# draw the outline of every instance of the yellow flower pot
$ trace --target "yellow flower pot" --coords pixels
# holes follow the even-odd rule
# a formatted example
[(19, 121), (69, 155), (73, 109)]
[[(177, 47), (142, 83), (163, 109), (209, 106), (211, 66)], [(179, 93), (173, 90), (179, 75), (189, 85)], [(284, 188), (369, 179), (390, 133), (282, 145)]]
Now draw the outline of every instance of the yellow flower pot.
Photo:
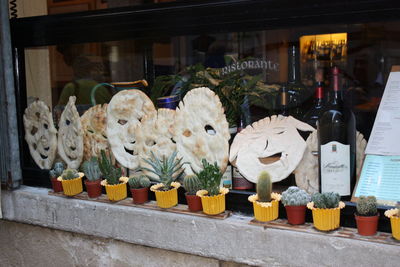
[(121, 184), (113, 185), (105, 185), (106, 192), (107, 196), (110, 201), (119, 201), (123, 199), (127, 198), (127, 190), (126, 183), (119, 183)]
[(82, 180), (83, 174), (82, 176), (70, 180), (66, 180), (62, 179), (61, 180), (62, 185), (64, 194), (68, 196), (73, 196), (79, 194), (84, 191), (83, 190)]
[(389, 218), (390, 218), (392, 233), (393, 238), (400, 240), (400, 217), (398, 217), (398, 209), (396, 208), (397, 209), (392, 209), (385, 211), (385, 216)]
[(170, 208), (177, 205), (178, 203), (178, 197), (177, 190), (180, 186), (180, 183), (176, 182), (170, 183), (173, 188), (167, 191), (160, 191), (159, 189), (164, 186), (162, 183), (157, 184), (150, 187), (151, 191), (155, 192), (156, 199), (157, 205), (161, 208)]
[(312, 202), (308, 203), (307, 207), (312, 210), (313, 222), (315, 228), (321, 231), (330, 231), (339, 228), (340, 224), (340, 210), (346, 205), (342, 202), (340, 202), (338, 207), (336, 208), (328, 209), (324, 209), (314, 208), (314, 204), (315, 203)]
[(207, 196), (208, 192), (205, 190), (200, 190), (195, 194), (200, 197), (201, 197), (201, 199), (203, 210), (204, 213), (210, 215), (216, 215), (221, 213), (225, 211), (225, 196), (229, 191), (229, 189), (225, 188), (220, 188), (220, 194), (213, 196)]
[(257, 201), (259, 196), (255, 195), (249, 196), (248, 200), (253, 203), (254, 216), (257, 221), (264, 222), (275, 220), (278, 218), (279, 214), (279, 203), (281, 196), (281, 195), (276, 193), (272, 193), (271, 195), (272, 201), (268, 202), (261, 202)]

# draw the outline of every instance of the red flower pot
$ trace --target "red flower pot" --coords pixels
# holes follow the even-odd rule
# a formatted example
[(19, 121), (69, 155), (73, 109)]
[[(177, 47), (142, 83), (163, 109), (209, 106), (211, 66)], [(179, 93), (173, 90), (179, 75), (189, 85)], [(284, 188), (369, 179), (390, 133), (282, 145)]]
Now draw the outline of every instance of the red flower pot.
[(285, 206), (286, 211), (288, 220), (288, 223), (294, 225), (304, 224), (305, 222), (305, 216), (306, 206), (304, 205), (302, 206)]
[(148, 194), (149, 188), (147, 187), (143, 188), (135, 189), (130, 189), (132, 195), (133, 201), (133, 203), (138, 204), (142, 204), (146, 202), (148, 202)]
[(52, 185), (53, 191), (56, 192), (62, 192), (63, 190), (62, 186), (62, 182), (57, 180), (57, 178), (50, 178)]
[(202, 205), (201, 198), (196, 195), (188, 195), (186, 192), (185, 195), (187, 202), (189, 210), (193, 212), (201, 211), (203, 210)]
[(375, 235), (377, 231), (378, 221), (379, 215), (371, 216), (361, 216), (355, 215), (356, 222), (359, 235), (368, 236)]
[(94, 181), (84, 180), (86, 188), (89, 198), (94, 198), (99, 197), (102, 193), (102, 187), (100, 183), (101, 183), (101, 179)]

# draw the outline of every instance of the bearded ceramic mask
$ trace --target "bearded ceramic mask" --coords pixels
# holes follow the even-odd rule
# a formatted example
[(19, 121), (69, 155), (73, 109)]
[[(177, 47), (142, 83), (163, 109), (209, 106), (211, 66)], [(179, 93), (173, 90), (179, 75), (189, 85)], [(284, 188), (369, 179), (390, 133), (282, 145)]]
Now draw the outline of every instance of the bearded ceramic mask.
[(176, 115), (174, 129), (174, 139), (177, 145), (178, 155), (183, 158), (183, 162), (189, 162), (184, 165), (186, 175), (194, 172), (198, 172), (203, 169), (201, 161), (205, 159), (212, 164), (216, 162), (223, 173), (228, 165), (229, 142), (230, 137), (228, 124), (224, 112), (224, 110), (218, 96), (208, 88), (203, 87), (194, 89), (188, 92), (180, 104), (176, 111)]
[(113, 96), (107, 108), (107, 134), (113, 155), (120, 164), (125, 167), (131, 169), (136, 169), (139, 165), (138, 150), (135, 135), (135, 127), (140, 125), (144, 116), (156, 111), (152, 102), (142, 91), (133, 89), (121, 91)]
[(37, 165), (42, 169), (51, 169), (56, 155), (57, 147), (57, 131), (54, 125), (51, 112), (48, 106), (43, 101), (37, 100), (25, 108), (25, 112), (23, 117), (25, 133), (25, 139), (28, 144), (31, 155)]
[(69, 168), (78, 169), (82, 161), (83, 155), (83, 133), (82, 126), (79, 114), (75, 105), (76, 97), (71, 95), (67, 104), (64, 110), (61, 115), (59, 123), (58, 147), (59, 155), (65, 162)]
[[(157, 111), (143, 117), (140, 127), (136, 127), (135, 132), (136, 142), (137, 140), (138, 155), (140, 159), (140, 166), (143, 167), (152, 168), (143, 159), (149, 158), (152, 152), (158, 159), (167, 158), (176, 150), (176, 144), (173, 138), (172, 128), (175, 122), (175, 110), (160, 108)], [(155, 181), (159, 179), (153, 173), (143, 170), (144, 174), (150, 177)]]
[(238, 168), (240, 173), (249, 181), (256, 183), (259, 175), (261, 171), (267, 171), (271, 176), (273, 182), (278, 182), (288, 177), (297, 166), (301, 159), (306, 148), (306, 143), (300, 135), (297, 129), (304, 131), (314, 131), (313, 127), (290, 116), (286, 117), (280, 115), (265, 118), (253, 123), (237, 134), (232, 144), (230, 154), (230, 160)]

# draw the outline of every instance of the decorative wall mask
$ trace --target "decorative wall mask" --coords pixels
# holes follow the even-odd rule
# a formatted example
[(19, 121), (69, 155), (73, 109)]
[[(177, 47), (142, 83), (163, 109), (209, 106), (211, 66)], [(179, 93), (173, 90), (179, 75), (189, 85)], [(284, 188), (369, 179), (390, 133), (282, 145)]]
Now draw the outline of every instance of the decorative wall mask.
[[(317, 130), (314, 130), (309, 136), (306, 141), (307, 146), (302, 159), (299, 164), (295, 171), (295, 177), (297, 186), (305, 190), (310, 194), (315, 193), (319, 191), (318, 166), (318, 147)], [(361, 171), (364, 154), (367, 143), (364, 137), (361, 133), (357, 131), (356, 138), (356, 174), (358, 179)]]
[(201, 160), (204, 158), (211, 163), (217, 162), (223, 173), (228, 165), (228, 156), (229, 146), (228, 142), (230, 138), (229, 127), (224, 112), (224, 110), (218, 96), (208, 88), (202, 87), (189, 91), (179, 105), (176, 111), (176, 116), (174, 128), (174, 139), (177, 145), (178, 155), (183, 158), (183, 162), (190, 162), (191, 168), (188, 163), (184, 165), (186, 174), (193, 174), (192, 169), (198, 173), (202, 168)]
[(83, 155), (83, 133), (82, 126), (79, 114), (75, 105), (76, 97), (71, 95), (67, 104), (64, 110), (61, 115), (59, 123), (58, 148), (58, 152), (60, 156), (66, 163), (69, 169), (70, 168), (78, 169), (82, 161)]
[(239, 170), (242, 175), (251, 182), (256, 183), (260, 172), (265, 171), (269, 172), (273, 182), (278, 182), (288, 177), (297, 166), (301, 159), (306, 148), (306, 143), (300, 135), (297, 129), (304, 131), (314, 131), (313, 127), (292, 117), (274, 116), (263, 119), (253, 123), (237, 134), (232, 144), (229, 159)]
[(138, 150), (135, 135), (135, 127), (139, 125), (144, 116), (156, 111), (152, 102), (142, 91), (133, 89), (131, 90), (123, 90), (114, 95), (107, 108), (107, 134), (113, 155), (120, 164), (125, 167), (131, 169), (136, 169), (139, 165)]
[[(142, 159), (150, 157), (152, 151), (157, 158), (168, 157), (176, 150), (176, 144), (173, 138), (172, 128), (175, 122), (175, 110), (161, 108), (157, 110), (157, 111), (144, 116), (141, 122), (140, 127), (136, 127), (135, 132), (136, 141), (137, 143), (138, 155), (140, 159), (140, 166), (150, 168), (150, 166)], [(144, 174), (149, 176), (153, 180), (158, 180), (157, 176), (150, 172), (143, 170)]]
[(56, 155), (57, 147), (57, 131), (54, 125), (51, 112), (48, 106), (43, 101), (37, 100), (25, 108), (25, 112), (23, 117), (25, 133), (25, 139), (28, 144), (31, 155), (37, 165), (42, 169), (51, 169)]

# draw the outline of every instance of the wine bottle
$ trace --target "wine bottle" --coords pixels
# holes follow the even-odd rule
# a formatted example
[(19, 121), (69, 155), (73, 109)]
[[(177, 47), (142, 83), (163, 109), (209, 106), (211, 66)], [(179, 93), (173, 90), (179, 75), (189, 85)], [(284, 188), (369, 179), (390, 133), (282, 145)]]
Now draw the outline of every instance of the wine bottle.
[(319, 170), (319, 176), (320, 192), (336, 192), (340, 194), (343, 200), (349, 200), (355, 185), (356, 140), (355, 117), (351, 110), (344, 105), (341, 96), (339, 82), (339, 71), (338, 67), (332, 67), (332, 86), (327, 106), (317, 122), (318, 134)]
[(284, 85), (283, 85), (280, 90), (279, 102), (279, 106), (280, 112), (278, 113), (284, 116), (289, 116), (288, 101), (288, 96), (287, 87)]
[(315, 128), (324, 106), (324, 101), (323, 76), (322, 71), (320, 68), (316, 73), (315, 77), (316, 81), (316, 86), (314, 99), (314, 103), (312, 107), (305, 115), (303, 119), (303, 121), (309, 124)]

